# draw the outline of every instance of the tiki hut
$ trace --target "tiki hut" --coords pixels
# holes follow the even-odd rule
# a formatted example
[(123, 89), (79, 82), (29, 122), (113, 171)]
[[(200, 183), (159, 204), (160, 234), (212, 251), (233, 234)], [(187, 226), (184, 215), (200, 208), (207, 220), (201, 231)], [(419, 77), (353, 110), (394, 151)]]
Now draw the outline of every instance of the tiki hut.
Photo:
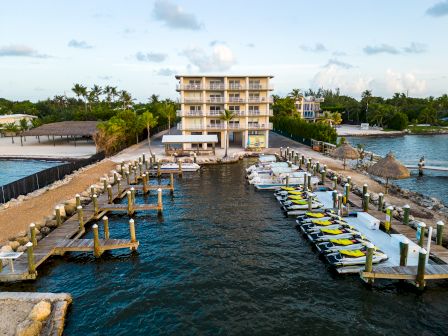
[(381, 177), (386, 179), (385, 193), (387, 194), (388, 188), (388, 183), (389, 179), (402, 179), (410, 177), (410, 173), (408, 169), (397, 160), (395, 158), (392, 152), (389, 152), (385, 157), (380, 160), (368, 169), (368, 172), (373, 175)]
[(334, 157), (339, 158), (343, 160), (343, 165), (345, 171), (346, 163), (346, 159), (358, 159), (359, 157), (359, 152), (354, 148), (347, 143), (343, 143), (342, 145), (334, 150), (332, 154)]

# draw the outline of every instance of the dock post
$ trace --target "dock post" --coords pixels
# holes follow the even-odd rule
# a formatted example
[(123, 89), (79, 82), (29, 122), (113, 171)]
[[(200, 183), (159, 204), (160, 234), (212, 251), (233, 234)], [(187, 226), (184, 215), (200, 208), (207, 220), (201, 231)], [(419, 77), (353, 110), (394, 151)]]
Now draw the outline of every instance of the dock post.
[(301, 157), (301, 164), (304, 165), (305, 165), (305, 157), (303, 154)]
[(179, 176), (182, 176), (183, 175), (182, 166), (182, 159), (181, 161), (179, 158), (178, 163)]
[(31, 223), (30, 226), (30, 241), (32, 242), (33, 246), (35, 246), (37, 245), (36, 232), (36, 227), (34, 223)]
[(337, 190), (337, 176), (333, 176), (333, 190)]
[(142, 155), (142, 163), (145, 164), (146, 162), (146, 156), (144, 152)]
[(316, 161), (315, 166), (315, 175), (320, 172), (320, 165), (319, 161)]
[[(367, 249), (365, 267), (364, 271), (370, 273), (372, 272), (373, 268), (373, 263), (374, 245), (371, 243), (367, 243), (366, 248), (367, 246)], [(366, 281), (370, 284), (373, 283), (373, 279), (369, 279)]]
[(424, 157), (422, 157), (419, 161), (418, 166), (418, 170), (419, 176), (423, 176), (424, 174), (424, 168), (425, 164)]
[[(366, 195), (364, 194), (368, 193), (368, 185), (366, 184), (364, 184), (362, 190), (362, 195)], [(363, 209), (364, 207), (364, 201), (363, 203)]]
[(280, 147), (279, 151), (279, 155), (281, 159), (283, 155), (282, 152), (283, 147)]
[(437, 224), (436, 245), (442, 245), (443, 239), (443, 234), (444, 222), (442, 221), (438, 221)]
[(103, 192), (104, 194), (107, 190), (108, 182), (106, 178), (102, 178), (103, 184)]
[(288, 157), (290, 152), (290, 150), (289, 146), (287, 146), (286, 151), (286, 157)]
[(416, 283), (416, 284), (419, 289), (423, 289), (425, 286), (425, 279), (424, 281), (426, 262), (427, 252), (423, 247), (419, 253), (417, 270)]
[(289, 176), (286, 176), (285, 180), (286, 178), (286, 181), (285, 183), (286, 187), (289, 187)]
[(170, 193), (173, 194), (174, 192), (174, 176), (172, 172), (170, 175)]
[(307, 163), (306, 164), (306, 169), (309, 173), (311, 166), (311, 159), (308, 159)]
[(406, 205), (404, 205), (402, 209), (403, 209), (403, 224), (408, 225), (409, 225), (409, 221), (410, 207), (407, 203)]
[(325, 177), (326, 173), (324, 169), (323, 169), (320, 171), (321, 175), (321, 182), (323, 186), (325, 183)]
[(333, 207), (335, 210), (337, 207), (337, 193), (338, 195), (337, 191), (333, 191), (332, 193)]
[(308, 190), (311, 191), (312, 191), (312, 183), (311, 185), (312, 176), (309, 172), (307, 175), (308, 175), (307, 184), (308, 182)]
[(112, 186), (109, 184), (107, 187), (108, 198), (108, 202), (110, 205), (113, 201), (113, 197)]
[(62, 224), (61, 211), (59, 207), (59, 206), (55, 208), (56, 220), (57, 226), (60, 226)]
[(129, 190), (126, 192), (128, 204), (127, 205), (127, 211), (129, 216), (133, 214), (133, 206), (131, 190), (130, 192)]
[(133, 186), (130, 190), (131, 191), (132, 201), (134, 205), (135, 203), (135, 199), (136, 201), (135, 194), (136, 196), (136, 191), (134, 187)]
[[(135, 223), (133, 219), (130, 219), (129, 222), (130, 237), (130, 241), (133, 243), (137, 242), (135, 228)], [(134, 247), (130, 248), (134, 251), (137, 249)]]
[(426, 224), (424, 222), (420, 222), (418, 225), (417, 230), (419, 231), (418, 240), (418, 245), (423, 248), (424, 244), (424, 240), (426, 228)]
[(80, 196), (81, 195), (77, 194), (75, 196), (75, 206), (77, 207), (81, 205)]
[(117, 184), (118, 176), (118, 174), (115, 170), (113, 174), (114, 180), (114, 185)]
[(125, 176), (127, 181), (127, 184), (130, 185), (130, 177), (129, 172), (125, 172)]
[(299, 158), (299, 170), (303, 170), (302, 166), (303, 166), (302, 160), (303, 159)]
[(145, 195), (148, 191), (147, 186), (148, 188), (147, 182), (147, 178), (146, 174), (142, 174), (143, 191), (143, 192)]
[(122, 192), (121, 187), (121, 178), (117, 178), (117, 187), (118, 195), (121, 195)]
[(311, 213), (312, 209), (312, 199), (309, 195), (308, 198), (308, 211), (310, 211)]
[(143, 170), (143, 164), (140, 162), (138, 166), (139, 166), (139, 176), (142, 176)]
[(371, 194), (367, 193), (365, 195), (364, 193), (363, 204), (363, 208), (364, 212), (368, 213), (369, 209), (370, 195)]
[(27, 251), (28, 267), (28, 273), (31, 274), (35, 274), (36, 272), (35, 260), (34, 255), (34, 250), (33, 243), (29, 242), (25, 245), (27, 247)]
[(160, 177), (161, 175), (161, 164), (160, 160), (158, 161), (157, 162), (157, 177)]
[(79, 227), (80, 231), (83, 231), (84, 229), (84, 221), (83, 210), (82, 206), (78, 206), (77, 209), (78, 219), (79, 223)]
[(134, 166), (133, 169), (134, 182), (132, 183), (136, 184), (138, 183), (137, 168), (137, 166)]
[(123, 160), (120, 165), (120, 172), (121, 176), (124, 176), (124, 167), (125, 163)]
[(98, 201), (97, 196), (96, 194), (92, 196), (92, 201), (94, 210), (94, 214), (97, 215), (99, 211), (98, 206)]
[(95, 223), (92, 227), (93, 231), (93, 239), (94, 251), (94, 255), (95, 257), (99, 257), (101, 254), (100, 246), (99, 235), (98, 225), (96, 224)]
[(303, 191), (307, 191), (307, 173), (304, 173), (303, 178)]
[(347, 176), (347, 183), (351, 185), (351, 176)]
[(378, 209), (379, 211), (383, 211), (384, 195), (383, 193), (379, 193), (378, 196), (379, 197), (378, 200)]
[(103, 217), (104, 233), (104, 239), (109, 239), (109, 221), (107, 216), (105, 216)]
[(338, 208), (339, 216), (342, 216), (343, 199), (343, 196), (340, 192), (337, 196), (338, 196)]
[(90, 196), (94, 195), (96, 192), (96, 190), (94, 189), (96, 189), (94, 185), (91, 185), (90, 190)]
[(350, 184), (348, 183), (347, 182), (344, 186), (345, 195), (344, 196), (344, 204), (347, 204), (349, 200), (350, 188)]
[(406, 238), (406, 241), (402, 242), (400, 242), (400, 266), (406, 266), (407, 264), (408, 253), (409, 247), (409, 242)]
[(158, 214), (162, 214), (163, 209), (162, 196), (162, 190), (160, 187), (158, 190), (157, 188), (158, 198)]
[(390, 206), (386, 208), (386, 217), (384, 225), (385, 227), (386, 232), (389, 233), (391, 228), (392, 214), (393, 207), (391, 206)]

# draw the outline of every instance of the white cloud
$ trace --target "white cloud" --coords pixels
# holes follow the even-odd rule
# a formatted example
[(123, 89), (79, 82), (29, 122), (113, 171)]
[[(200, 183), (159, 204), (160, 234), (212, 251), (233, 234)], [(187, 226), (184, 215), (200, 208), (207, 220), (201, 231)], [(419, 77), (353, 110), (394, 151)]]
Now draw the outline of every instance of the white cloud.
[(137, 52), (135, 56), (138, 61), (147, 62), (153, 62), (158, 63), (162, 62), (168, 57), (167, 54), (154, 52), (146, 53), (141, 52)]
[(410, 94), (419, 95), (425, 92), (427, 85), (426, 80), (418, 79), (414, 73), (408, 72), (402, 73), (393, 71), (392, 69), (387, 69), (383, 82), (381, 81), (375, 83), (376, 85), (383, 86), (388, 94), (392, 94), (396, 92), (404, 92), (408, 91)]
[(93, 46), (88, 44), (86, 41), (81, 41), (73, 39), (68, 42), (68, 47), (76, 48), (81, 49), (89, 49), (93, 48)]
[(22, 57), (43, 58), (48, 58), (51, 56), (47, 55), (38, 53), (36, 50), (30, 47), (23, 45), (9, 45), (11, 46), (6, 46), (0, 47), (0, 57)]
[(173, 69), (167, 68), (162, 68), (155, 71), (155, 75), (162, 76), (171, 77), (169, 76), (174, 76), (176, 73), (177, 72)]
[(299, 46), (300, 49), (306, 52), (311, 52), (316, 53), (323, 52), (327, 51), (326, 47), (321, 43), (317, 43), (313, 46), (303, 45)]
[(396, 47), (386, 44), (383, 44), (374, 46), (369, 45), (363, 48), (363, 50), (366, 54), (370, 55), (381, 54), (379, 53), (395, 54), (399, 54), (400, 52)]
[(426, 14), (435, 17), (440, 17), (448, 15), (448, 1), (442, 1), (440, 2), (435, 4), (431, 7), (427, 9)]
[(352, 67), (354, 66), (348, 63), (344, 62), (343, 62), (337, 59), (334, 58), (330, 59), (329, 59), (328, 63), (323, 67), (329, 67), (333, 65), (346, 69), (354, 68)]
[(181, 29), (198, 30), (202, 29), (202, 25), (197, 19), (195, 15), (190, 13), (186, 13), (183, 8), (169, 1), (165, 0), (158, 0), (154, 3), (153, 14), (156, 20), (164, 22), (166, 26), (175, 29)]
[(209, 54), (201, 48), (197, 47), (191, 47), (184, 50), (181, 54), (187, 58), (191, 64), (195, 66), (202, 72), (218, 71), (222, 71), (229, 70), (236, 62), (235, 56), (230, 48), (226, 45), (218, 44), (213, 47), (211, 54)]
[(404, 47), (403, 49), (405, 53), (416, 54), (418, 54), (426, 52), (427, 48), (427, 47), (425, 44), (413, 42), (407, 47)]

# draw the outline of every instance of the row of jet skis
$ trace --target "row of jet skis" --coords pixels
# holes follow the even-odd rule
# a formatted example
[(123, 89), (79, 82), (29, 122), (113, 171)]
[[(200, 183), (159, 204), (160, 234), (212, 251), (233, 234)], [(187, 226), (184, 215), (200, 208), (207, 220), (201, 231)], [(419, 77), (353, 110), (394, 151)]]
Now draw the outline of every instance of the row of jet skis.
[[(293, 211), (297, 211), (296, 224), (296, 229), (300, 232), (315, 246), (317, 250), (329, 264), (337, 268), (359, 266), (365, 265), (367, 246), (372, 243), (351, 225), (350, 225), (332, 209), (323, 209), (316, 212), (307, 212), (302, 209), (308, 209), (308, 198), (313, 198), (313, 204), (319, 204), (315, 194), (298, 187), (281, 187), (275, 192), (275, 196), (281, 205), (282, 209), (290, 215)], [(374, 264), (387, 260), (387, 255), (375, 246), (373, 260)]]

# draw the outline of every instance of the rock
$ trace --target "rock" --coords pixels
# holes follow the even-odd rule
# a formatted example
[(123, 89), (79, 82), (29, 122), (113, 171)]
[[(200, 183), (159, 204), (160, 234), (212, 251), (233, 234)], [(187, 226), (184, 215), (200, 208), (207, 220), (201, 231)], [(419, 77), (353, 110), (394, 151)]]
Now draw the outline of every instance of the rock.
[(1, 247), (0, 252), (13, 252), (13, 250), (11, 246), (9, 245), (5, 245)]
[(41, 220), (40, 221), (36, 221), (35, 223), (36, 229), (40, 229), (39, 230), (43, 227), (45, 227), (45, 221)]
[(42, 324), (40, 321), (36, 321), (30, 320), (26, 319), (28, 320), (23, 321), (17, 325), (15, 336), (36, 336), (40, 335), (40, 332), (42, 328)]
[(79, 195), (86, 198), (90, 198), (90, 193), (86, 191), (84, 191)]
[(66, 215), (68, 216), (72, 216), (75, 212), (76, 214), (76, 204), (72, 203), (74, 204), (67, 204), (64, 206)]
[(376, 201), (378, 201), (379, 197), (377, 193), (370, 193), (370, 199), (375, 202)]
[[(62, 217), (66, 217), (65, 208), (63, 204), (59, 204), (54, 208), (58, 208), (60, 209), (60, 213)], [(56, 215), (56, 211), (54, 209), (53, 213), (54, 217)]]
[(40, 231), (42, 235), (46, 235), (51, 232), (51, 229), (50, 228), (45, 226), (46, 227), (42, 227), (40, 230)]
[(16, 251), (17, 249), (20, 245), (20, 243), (16, 241), (11, 241), (10, 243), (9, 241), (9, 246), (10, 246), (12, 250)]
[(27, 249), (28, 248), (24, 245), (22, 245), (18, 247), (16, 251), (19, 252), (25, 252)]
[(36, 235), (36, 240), (39, 241), (44, 237), (41, 233), (37, 234)]
[(51, 313), (51, 306), (50, 302), (43, 300), (42, 300), (36, 304), (31, 311), (28, 317), (30, 320), (39, 321), (41, 322), (46, 320), (49, 316)]
[(57, 221), (55, 220), (48, 220), (46, 223), (46, 227), (52, 229), (56, 228), (57, 227), (58, 227)]
[(18, 237), (16, 240), (20, 245), (24, 245), (29, 242), (29, 238), (26, 236), (22, 237)]

